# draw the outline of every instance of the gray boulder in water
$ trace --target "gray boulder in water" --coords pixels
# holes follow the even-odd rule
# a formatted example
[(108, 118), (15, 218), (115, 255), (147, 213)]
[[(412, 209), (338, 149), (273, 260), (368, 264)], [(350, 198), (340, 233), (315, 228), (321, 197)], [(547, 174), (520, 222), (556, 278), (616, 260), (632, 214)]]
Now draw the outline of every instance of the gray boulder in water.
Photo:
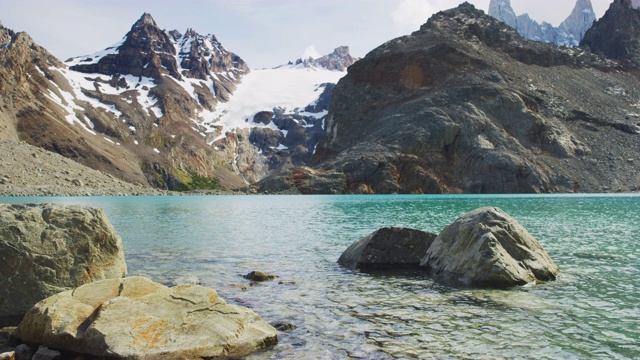
[(436, 280), (473, 286), (504, 288), (539, 281), (554, 280), (560, 271), (537, 240), (531, 235), (515, 220), (499, 208), (491, 207), (483, 207), (464, 215), (443, 229), (428, 250), (421, 263)]
[(379, 269), (388, 270), (400, 268), (414, 267), (418, 267), (422, 258), (437, 235), (418, 230), (405, 228), (392, 227), (390, 228), (382, 228), (355, 242), (345, 250), (337, 262), (345, 267), (354, 269), (373, 270)]
[(0, 204), (0, 325), (17, 325), (27, 311), (39, 301), (62, 291), (94, 281), (110, 278), (121, 278), (127, 274), (122, 242), (107, 218), (103, 210), (89, 207), (64, 205), (20, 205)]
[(198, 285), (182, 285), (169, 288), (142, 277), (131, 277), (122, 279), (106, 279), (57, 294), (38, 303), (28, 312), (13, 335), (23, 341), (98, 357), (134, 359), (188, 359), (242, 357), (263, 348), (277, 343), (277, 331), (251, 310), (243, 307), (227, 304), (214, 290)]

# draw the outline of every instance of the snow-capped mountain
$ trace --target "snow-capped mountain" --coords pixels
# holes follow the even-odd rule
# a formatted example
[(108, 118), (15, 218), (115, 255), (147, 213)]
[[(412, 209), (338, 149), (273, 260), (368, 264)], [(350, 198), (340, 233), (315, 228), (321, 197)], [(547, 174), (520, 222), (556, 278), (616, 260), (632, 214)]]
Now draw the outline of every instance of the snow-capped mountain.
[(274, 172), (278, 172), (287, 167), (306, 164), (314, 153), (318, 142), (324, 131), (324, 121), (331, 98), (333, 87), (346, 73), (346, 68), (358, 60), (350, 56), (348, 47), (342, 46), (335, 49), (331, 54), (315, 59), (298, 60), (270, 69), (255, 69), (243, 77), (237, 89), (226, 103), (220, 103), (214, 112), (209, 115), (213, 120), (204, 125), (221, 129), (217, 137), (210, 139), (210, 144), (216, 148), (224, 147), (226, 137), (235, 139), (239, 155), (233, 169), (245, 175), (250, 182), (256, 181)]
[(572, 12), (567, 19), (560, 24), (557, 28), (546, 22), (541, 24), (530, 18), (528, 14), (524, 14), (517, 16), (511, 6), (510, 0), (491, 0), (488, 14), (514, 28), (525, 38), (537, 41), (552, 43), (563, 46), (573, 47), (578, 46), (584, 35), (596, 19), (590, 0), (577, 0), (576, 4)]
[[(43, 100), (40, 109), (46, 109), (53, 119), (43, 118), (26, 133), (13, 138), (32, 138), (30, 142), (70, 157), (133, 182), (146, 182), (154, 186), (172, 189), (187, 189), (195, 187), (198, 179), (216, 179), (225, 187), (232, 188), (256, 181), (288, 164), (302, 165), (309, 160), (323, 130), (323, 119), (331, 96), (332, 84), (345, 74), (346, 67), (355, 61), (350, 55), (347, 47), (340, 47), (332, 54), (297, 64), (252, 71), (240, 57), (224, 48), (214, 35), (204, 36), (189, 28), (183, 35), (176, 30), (162, 30), (150, 15), (145, 13), (119, 42), (99, 52), (69, 59), (64, 64), (51, 55), (29, 54), (35, 59), (27, 69), (27, 79), (34, 83), (33, 93)], [(18, 42), (18, 37), (6, 30), (1, 32), (0, 51), (7, 53), (5, 60), (16, 56), (25, 57), (12, 42)], [(53, 123), (61, 125), (48, 140), (37, 132), (42, 128), (51, 128)], [(8, 77), (22, 74), (7, 63)], [(10, 127), (24, 128), (28, 127), (18, 119)], [(34, 45), (20, 47), (22, 52), (33, 52)], [(27, 110), (16, 108), (13, 117)], [(16, 89), (5, 82), (6, 92)], [(43, 58), (51, 59), (45, 64), (41, 64)], [(21, 78), (16, 80), (18, 84), (26, 80)]]

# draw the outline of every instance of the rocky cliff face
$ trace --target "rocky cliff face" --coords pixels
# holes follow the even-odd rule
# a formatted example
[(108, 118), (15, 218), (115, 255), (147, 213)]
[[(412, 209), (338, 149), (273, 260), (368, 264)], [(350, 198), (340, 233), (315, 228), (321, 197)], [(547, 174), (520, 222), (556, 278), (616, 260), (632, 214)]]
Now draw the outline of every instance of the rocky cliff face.
[(606, 57), (622, 61), (628, 61), (640, 66), (640, 10), (637, 9), (637, 1), (623, 0), (615, 0), (602, 18), (596, 22), (593, 26), (586, 34), (580, 46), (588, 47), (593, 53), (601, 53)]
[(416, 33), (387, 42), (350, 67), (346, 76), (336, 85), (326, 124), (326, 130), (313, 159), (314, 168), (296, 168), (276, 179), (267, 179), (258, 184), (262, 191), (341, 193), (489, 193), (626, 191), (640, 185), (636, 155), (640, 149), (638, 103), (640, 92), (639, 73), (585, 51), (525, 40), (513, 29), (465, 3), (454, 9), (436, 14)]
[(515, 29), (525, 38), (537, 41), (552, 43), (564, 46), (573, 47), (578, 46), (584, 35), (596, 19), (590, 0), (577, 0), (576, 4), (572, 12), (567, 19), (560, 24), (557, 28), (546, 22), (540, 24), (532, 19), (526, 14), (516, 16), (512, 8), (509, 0), (491, 0), (489, 8), (489, 14), (499, 20)]

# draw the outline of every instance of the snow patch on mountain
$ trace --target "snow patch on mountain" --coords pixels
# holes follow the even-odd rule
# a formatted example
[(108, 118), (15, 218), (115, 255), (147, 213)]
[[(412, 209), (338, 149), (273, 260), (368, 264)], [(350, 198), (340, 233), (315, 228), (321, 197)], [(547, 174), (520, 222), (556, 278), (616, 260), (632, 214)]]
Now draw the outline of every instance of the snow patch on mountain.
[(222, 126), (224, 130), (221, 135), (214, 139), (214, 142), (225, 137), (225, 133), (235, 129), (259, 126), (251, 120), (260, 111), (271, 111), (275, 108), (279, 108), (286, 113), (297, 113), (318, 118), (326, 115), (326, 111), (319, 113), (306, 113), (302, 110), (308, 105), (316, 102), (322, 91), (320, 85), (324, 83), (335, 83), (346, 74), (346, 72), (313, 67), (306, 67), (301, 64), (296, 65), (287, 65), (272, 69), (252, 70), (249, 74), (244, 76), (241, 83), (228, 102), (218, 104), (216, 111), (209, 114), (201, 114), (204, 123), (210, 125), (210, 132), (214, 131), (214, 126)]
[(99, 60), (108, 55), (117, 54), (119, 47), (126, 41), (126, 36), (117, 43), (102, 50), (89, 55), (80, 56), (69, 59), (65, 62), (67, 66), (72, 67), (70, 66), (85, 64), (96, 64)]

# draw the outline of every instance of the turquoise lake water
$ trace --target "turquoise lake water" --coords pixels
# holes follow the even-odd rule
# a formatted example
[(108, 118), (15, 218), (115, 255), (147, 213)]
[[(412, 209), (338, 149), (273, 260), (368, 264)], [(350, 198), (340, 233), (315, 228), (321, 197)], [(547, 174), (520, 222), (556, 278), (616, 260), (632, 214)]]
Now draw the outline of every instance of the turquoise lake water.
[[(197, 277), (202, 284), (215, 289), (228, 302), (250, 307), (269, 322), (278, 320), (295, 324), (296, 330), (279, 334), (279, 345), (254, 355), (250, 359), (287, 358), (291, 359), (486, 358), (587, 359), (640, 359), (640, 195), (534, 195), (512, 196), (430, 195), (380, 195), (376, 196), (260, 196), (0, 198), (0, 202), (48, 202), (91, 205), (104, 208), (123, 241), (130, 275), (143, 275), (168, 285)], [(459, 216), (481, 206), (497, 206), (509, 213), (540, 241), (562, 272), (557, 281), (505, 291), (455, 288), (437, 284), (418, 274), (380, 275), (347, 270), (336, 264), (338, 257), (351, 243), (383, 226), (411, 227), (436, 233)], [(279, 275), (281, 279), (242, 289), (239, 285), (249, 284), (240, 276), (255, 269)]]

